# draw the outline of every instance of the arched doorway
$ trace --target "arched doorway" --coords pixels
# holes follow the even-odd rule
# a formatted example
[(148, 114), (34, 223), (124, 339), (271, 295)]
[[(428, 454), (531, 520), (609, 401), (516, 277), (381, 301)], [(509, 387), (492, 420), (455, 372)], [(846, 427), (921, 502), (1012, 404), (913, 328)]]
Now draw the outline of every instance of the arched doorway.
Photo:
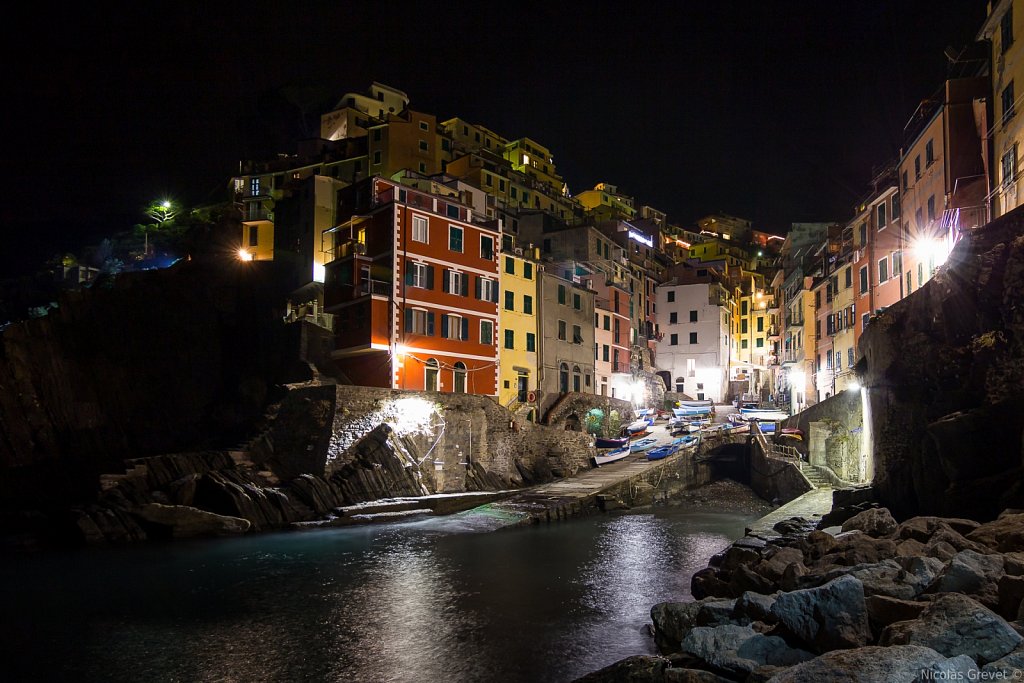
[(455, 362), (454, 371), (454, 387), (453, 391), (456, 393), (466, 393), (467, 377), (467, 369), (464, 363), (460, 362)]
[(567, 364), (563, 363), (560, 365), (559, 376), (559, 389), (560, 393), (568, 393), (569, 389), (569, 373)]
[(573, 391), (577, 393), (581, 391), (581, 371), (579, 366), (573, 366)]
[(439, 391), (439, 364), (437, 360), (433, 358), (431, 358), (426, 361), (426, 365), (424, 377), (424, 387), (425, 391)]

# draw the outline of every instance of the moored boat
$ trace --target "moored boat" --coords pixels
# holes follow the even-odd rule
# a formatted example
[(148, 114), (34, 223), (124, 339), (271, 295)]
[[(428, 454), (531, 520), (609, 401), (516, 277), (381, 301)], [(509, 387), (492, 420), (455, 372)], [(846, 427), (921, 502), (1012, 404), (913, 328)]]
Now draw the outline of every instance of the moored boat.
[(663, 446), (649, 450), (646, 456), (648, 460), (657, 460), (665, 458), (675, 453), (679, 447), (671, 444), (669, 445)]
[(745, 420), (772, 421), (780, 421), (789, 418), (789, 414), (783, 411), (770, 409), (750, 408), (740, 408), (740, 414)]
[(630, 446), (630, 450), (633, 452), (641, 452), (651, 448), (657, 444), (657, 438), (649, 437), (633, 442)]
[(650, 425), (647, 420), (640, 419), (626, 426), (626, 430), (630, 435), (635, 435), (641, 432), (645, 432), (649, 427)]
[(595, 467), (620, 460), (630, 455), (631, 451), (629, 447), (623, 446), (622, 448), (592, 457), (591, 460)]
[(600, 449), (607, 448), (617, 449), (628, 444), (628, 438), (616, 438), (596, 437), (595, 442), (595, 447)]

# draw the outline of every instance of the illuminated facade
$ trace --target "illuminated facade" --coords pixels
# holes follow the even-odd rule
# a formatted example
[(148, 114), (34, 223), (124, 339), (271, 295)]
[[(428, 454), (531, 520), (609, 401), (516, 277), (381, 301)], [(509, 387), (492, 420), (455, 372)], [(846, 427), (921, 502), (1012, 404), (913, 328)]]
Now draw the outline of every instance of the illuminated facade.
[(539, 277), (536, 256), (533, 250), (513, 249), (504, 251), (499, 258), (500, 269), (499, 278), (501, 294), (499, 298), (499, 402), (506, 406), (529, 403), (530, 394), (538, 389), (538, 314), (539, 308), (538, 285)]
[(988, 16), (978, 36), (978, 40), (989, 40), (991, 45), (991, 91), (992, 113), (991, 151), (994, 168), (991, 174), (994, 184), (992, 192), (992, 216), (997, 217), (1024, 203), (1024, 188), (1018, 187), (1022, 169), (1021, 154), (1024, 149), (1024, 117), (1019, 116), (1021, 94), (1024, 94), (1024, 51), (1021, 40), (1024, 36), (1024, 0), (999, 0), (990, 3)]
[(339, 204), (347, 208), (333, 232), (333, 259), (326, 265), (325, 306), (336, 318), (336, 349), (332, 355), (340, 370), (355, 384), (405, 389), (498, 395), (498, 250), (500, 235), (495, 227), (473, 222), (472, 209), (448, 199), (430, 195), (375, 177), (339, 192)]

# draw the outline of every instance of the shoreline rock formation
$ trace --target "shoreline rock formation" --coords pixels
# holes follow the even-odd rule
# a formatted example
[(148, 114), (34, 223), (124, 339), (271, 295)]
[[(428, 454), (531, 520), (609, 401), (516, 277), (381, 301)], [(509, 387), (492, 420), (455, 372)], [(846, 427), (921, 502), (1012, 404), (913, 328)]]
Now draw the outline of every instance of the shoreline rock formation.
[(582, 683), (628, 680), (638, 683), (679, 681), (800, 683), (827, 680), (923, 681), (928, 680), (1015, 680), (1024, 675), (1024, 511), (1007, 510), (994, 521), (984, 524), (956, 518), (915, 517), (898, 524), (886, 508), (871, 508), (826, 531), (792, 519), (776, 526), (784, 531), (765, 539), (747, 536), (712, 558), (708, 568), (695, 574), (692, 581), (693, 602), (664, 602), (652, 607), (653, 636), (661, 656), (642, 655), (626, 659), (577, 680)]

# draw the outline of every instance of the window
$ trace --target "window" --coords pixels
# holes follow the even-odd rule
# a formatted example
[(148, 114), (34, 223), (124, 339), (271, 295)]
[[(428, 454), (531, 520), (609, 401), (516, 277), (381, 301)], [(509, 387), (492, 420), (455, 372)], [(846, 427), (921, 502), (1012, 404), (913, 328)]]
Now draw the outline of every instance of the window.
[(678, 345), (678, 334), (671, 334), (670, 337), (670, 345), (674, 345), (672, 346)]
[(458, 315), (441, 314), (441, 336), (447, 339), (454, 340), (468, 340), (468, 319)]
[(422, 151), (427, 151), (429, 150), (429, 146), (427, 142), (420, 139), (419, 144), (419, 150)]
[(670, 312), (670, 316), (669, 323), (672, 324), (676, 324), (678, 321), (677, 316), (678, 318), (678, 316), (677, 312)]
[(514, 349), (514, 330), (504, 330), (504, 348), (509, 349)]
[(909, 187), (908, 180), (908, 173), (905, 169), (902, 173), (902, 188), (904, 192), (908, 191)]
[(915, 213), (915, 218), (916, 224), (918, 228), (922, 228), (924, 223), (923, 216), (923, 212), (921, 208), (918, 208)]
[(764, 339), (760, 337), (756, 339), (756, 347), (759, 348), (763, 348), (764, 346)]
[(747, 319), (742, 319), (741, 322), (741, 334), (747, 334), (748, 332), (748, 323)]
[(536, 338), (534, 333), (526, 333), (526, 351), (530, 352), (534, 352), (536, 349)]
[(935, 212), (935, 199), (934, 194), (928, 198), (927, 205), (927, 213), (929, 221), (933, 221), (936, 215)]
[(424, 217), (414, 215), (412, 221), (412, 240), (417, 242), (428, 243), (428, 219)]
[(569, 377), (568, 367), (565, 363), (561, 363), (559, 370), (559, 387), (560, 393), (568, 393)]
[(531, 316), (533, 312), (532, 307), (532, 296), (528, 295), (523, 295), (523, 313)]
[(583, 342), (582, 330), (580, 326), (576, 325), (573, 325), (573, 343), (578, 344), (582, 344)]
[(573, 308), (576, 310), (582, 310), (581, 295), (577, 293), (573, 293)]
[(566, 289), (564, 285), (559, 284), (557, 291), (557, 300), (559, 304), (566, 304)]
[(463, 229), (455, 226), (449, 226), (449, 247), (450, 251), (463, 252)]
[(870, 313), (866, 313), (862, 314), (862, 332), (867, 327), (871, 317)]
[(259, 238), (259, 225), (251, 225), (249, 233), (249, 247), (258, 247)]
[(433, 289), (433, 267), (420, 263), (407, 263), (406, 284), (410, 286), (428, 289)]
[(506, 290), (504, 294), (504, 306), (505, 310), (514, 311), (514, 292)]
[(602, 359), (605, 363), (609, 361), (609, 346), (606, 344), (602, 346)]
[(425, 388), (426, 391), (439, 391), (439, 365), (436, 359), (430, 358), (426, 363), (424, 378)]
[(675, 291), (670, 289), (667, 293), (667, 301), (670, 302), (674, 302), (675, 300)]
[(480, 240), (480, 254), (482, 259), (489, 260), (493, 260), (494, 256), (494, 238), (486, 235), (481, 235)]
[(741, 303), (741, 315), (746, 316), (748, 312), (748, 301), (744, 300)]
[(916, 179), (920, 179), (921, 175), (921, 160), (919, 155), (915, 157), (914, 168), (915, 166), (915, 175)]
[(515, 262), (512, 257), (506, 256), (505, 261), (505, 272), (514, 275), (516, 271), (515, 266)]
[(496, 302), (498, 291), (497, 281), (487, 278), (477, 277), (476, 298), (480, 300)]
[(906, 274), (906, 295), (912, 293), (912, 274), (909, 268)]
[(880, 230), (887, 226), (886, 213), (886, 209), (887, 205), (884, 201), (877, 206), (877, 222), (879, 231)]
[(610, 330), (610, 318), (608, 315), (604, 315), (603, 318), (603, 329), (606, 330)]
[(1007, 9), (1000, 22), (1000, 31), (1001, 53), (1005, 53), (1013, 43), (1012, 16), (1012, 3), (1009, 3)]
[(895, 278), (902, 270), (902, 256), (901, 252), (897, 251), (892, 254), (892, 273)]
[(408, 333), (431, 336), (434, 334), (434, 313), (421, 309), (406, 309), (405, 314), (405, 331)]
[(860, 268), (860, 293), (862, 294), (867, 293), (869, 285), (868, 282), (868, 266), (864, 266)]
[(1002, 120), (1003, 124), (1013, 117), (1015, 113), (1014, 102), (1014, 83), (1012, 79), (1002, 91), (1001, 96)]
[(866, 245), (867, 239), (867, 227), (866, 223), (861, 223), (859, 227), (859, 245)]
[(565, 321), (559, 319), (558, 324), (557, 337), (559, 340), (566, 341), (567, 339), (567, 326)]
[(375, 151), (373, 155), (373, 165), (381, 165), (382, 155), (381, 151)]
[(692, 344), (696, 344), (698, 343), (698, 339), (697, 334), (696, 332), (691, 332), (689, 335), (689, 343)]
[(885, 258), (878, 260), (878, 280), (880, 284), (886, 282), (888, 279), (888, 260)]
[(847, 349), (848, 363), (848, 367), (854, 367), (854, 350), (852, 347)]
[(250, 196), (260, 196), (260, 191), (261, 180), (259, 177), (255, 177), (250, 179)]
[(524, 262), (524, 271), (523, 275), (524, 279), (529, 280), (533, 280), (533, 265), (528, 262)]
[(444, 279), (443, 292), (464, 296), (468, 296), (468, 274), (446, 269)]
[(741, 342), (741, 349), (747, 349), (748, 347), (748, 340), (746, 339), (742, 339)]
[(1002, 183), (1005, 188), (1014, 182), (1016, 174), (1016, 143), (1013, 148), (1006, 152), (1001, 158)]
[(494, 342), (494, 337), (493, 333), (494, 329), (494, 323), (489, 320), (480, 320), (480, 343), (486, 345), (492, 345)]
[(892, 196), (892, 220), (898, 220), (900, 217), (901, 205), (899, 195), (898, 193)]
[(467, 369), (465, 364), (460, 361), (455, 363), (453, 371), (453, 376), (454, 384), (453, 391), (456, 393), (466, 393), (466, 389)]
[(929, 140), (926, 144), (925, 152), (926, 160), (926, 167), (930, 167), (935, 161), (933, 140)]
[(579, 366), (573, 366), (573, 392), (580, 392), (581, 388), (581, 374)]
[(758, 317), (756, 323), (757, 321), (757, 331), (759, 332), (763, 332), (764, 330), (764, 318), (762, 317)]
[(697, 322), (698, 320), (698, 311), (696, 310), (693, 310), (689, 311), (689, 321), (692, 322)]

